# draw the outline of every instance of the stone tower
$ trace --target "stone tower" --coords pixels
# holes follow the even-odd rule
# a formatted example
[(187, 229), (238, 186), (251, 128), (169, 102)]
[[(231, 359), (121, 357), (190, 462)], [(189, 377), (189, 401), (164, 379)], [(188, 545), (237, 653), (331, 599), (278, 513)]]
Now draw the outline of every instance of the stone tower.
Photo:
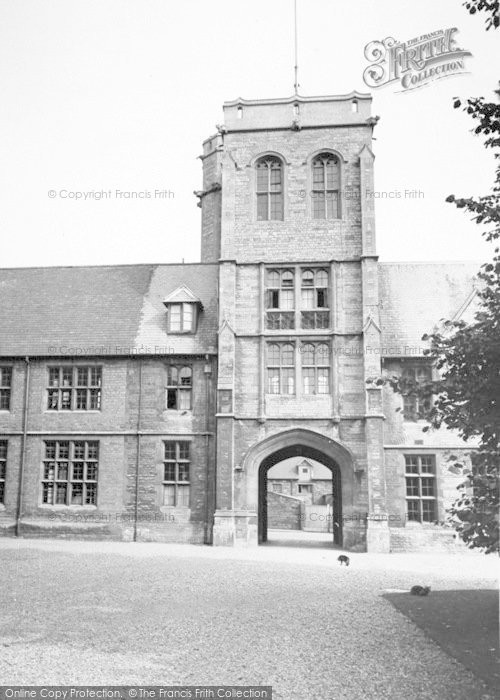
[(380, 335), (374, 217), (372, 132), (377, 119), (370, 116), (371, 96), (354, 92), (348, 95), (259, 100), (237, 100), (224, 104), (224, 122), (217, 134), (203, 144), (204, 189), (199, 194), (202, 210), (202, 262), (219, 262), (219, 361), (217, 395), (217, 469), (213, 544), (255, 544), (266, 539), (266, 475), (269, 468), (286, 457), (301, 455), (320, 461), (332, 470), (334, 490), (335, 541), (347, 549), (389, 551), (389, 533), (387, 522), (380, 390), (366, 380), (380, 374)]

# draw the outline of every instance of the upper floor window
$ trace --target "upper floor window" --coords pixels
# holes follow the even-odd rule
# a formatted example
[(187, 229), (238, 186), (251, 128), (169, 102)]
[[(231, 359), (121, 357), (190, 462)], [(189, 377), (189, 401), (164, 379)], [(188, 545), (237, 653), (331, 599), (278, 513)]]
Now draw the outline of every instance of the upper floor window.
[(264, 156), (257, 161), (255, 166), (256, 170), (257, 221), (274, 220), (283, 220), (284, 203), (283, 182), (283, 165), (280, 159), (275, 156)]
[(328, 292), (329, 278), (327, 270), (323, 269), (303, 269), (301, 275), (301, 327), (304, 329), (325, 329), (329, 327)]
[(50, 505), (97, 505), (97, 483), (99, 452), (99, 441), (45, 441), (45, 452), (43, 464), (42, 483), (42, 503)]
[(294, 272), (289, 269), (267, 270), (265, 303), (266, 309), (266, 324), (267, 328), (276, 330), (289, 329), (295, 328), (295, 302), (294, 279)]
[(192, 385), (192, 370), (190, 366), (175, 366), (169, 365), (167, 372), (167, 386), (166, 390), (167, 394), (166, 400), (166, 404), (167, 409), (178, 410), (187, 410), (191, 409)]
[(163, 504), (169, 506), (189, 507), (190, 501), (190, 442), (186, 441), (164, 441), (164, 448), (163, 477)]
[(1, 440), (0, 443), (0, 504), (4, 504), (5, 498), (5, 483), (6, 479), (7, 457), (7, 452), (8, 442), (5, 440)]
[[(424, 419), (431, 406), (431, 397), (420, 397), (409, 392), (408, 394), (403, 396), (403, 415), (405, 420), (412, 421), (416, 421), (420, 419)], [(432, 369), (430, 365), (417, 363), (417, 364), (404, 364), (402, 375), (403, 379), (416, 385), (432, 381)]]
[(174, 333), (190, 333), (194, 331), (195, 327), (195, 320), (196, 308), (194, 304), (190, 303), (184, 303), (180, 304), (171, 304), (169, 307), (169, 332)]
[(10, 410), (11, 389), (12, 379), (12, 367), (1, 366), (0, 369), (0, 410)]
[(330, 363), (329, 348), (326, 343), (304, 343), (301, 347), (302, 379), (304, 394), (326, 394), (330, 393)]
[(437, 519), (436, 508), (436, 468), (434, 455), (405, 455), (405, 471), (406, 489), (407, 519), (411, 521), (426, 522), (432, 522)]
[(100, 410), (101, 402), (102, 368), (97, 366), (63, 366), (61, 367), (49, 367), (48, 372), (47, 406), (48, 410)]
[(330, 219), (339, 218), (339, 192), (340, 188), (339, 163), (337, 156), (329, 153), (322, 153), (315, 157), (312, 162), (312, 190), (313, 218), (318, 219)]
[(295, 393), (295, 348), (293, 344), (289, 343), (269, 343), (267, 347), (267, 364), (268, 386), (267, 393), (274, 394), (286, 394), (290, 395)]

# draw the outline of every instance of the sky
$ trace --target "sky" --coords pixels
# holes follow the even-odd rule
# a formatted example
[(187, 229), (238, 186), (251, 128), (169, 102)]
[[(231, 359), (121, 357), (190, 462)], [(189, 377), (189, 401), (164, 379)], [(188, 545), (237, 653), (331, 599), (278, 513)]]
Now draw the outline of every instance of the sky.
[[(188, 262), (199, 261), (200, 213), (193, 191), (201, 189), (201, 144), (222, 121), (222, 102), (234, 99), (284, 97), (293, 94), (293, 0), (46, 0), (2, 0), (0, 7), (0, 175), (2, 244), (0, 258), (1, 267)], [(453, 106), (453, 97), (483, 96), (493, 100), (500, 55), (498, 32), (486, 32), (482, 15), (469, 16), (460, 0), (383, 0), (297, 0), (300, 95), (344, 94), (354, 90), (373, 93), (373, 114), (380, 116), (374, 140), (376, 191), (418, 190), (424, 195), (376, 200), (377, 246), (381, 261), (485, 260), (491, 249), (482, 240), (479, 227), (444, 199), (451, 193), (463, 196), (488, 194), (493, 181), (493, 156), (471, 132), (472, 120)], [(362, 78), (368, 63), (363, 50), (369, 42), (390, 37), (403, 41), (449, 27), (458, 27), (457, 43), (473, 55), (465, 60), (467, 73), (434, 81), (424, 88), (402, 93), (394, 84), (369, 90)], [(77, 200), (66, 194), (110, 191), (111, 198)], [(149, 192), (151, 197), (131, 200), (115, 192)]]

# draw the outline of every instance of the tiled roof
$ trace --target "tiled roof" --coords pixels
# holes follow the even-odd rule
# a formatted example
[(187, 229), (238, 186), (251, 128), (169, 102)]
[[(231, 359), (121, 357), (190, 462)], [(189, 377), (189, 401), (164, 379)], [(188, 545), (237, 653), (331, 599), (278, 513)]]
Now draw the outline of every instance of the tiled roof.
[[(185, 264), (181, 265), (140, 265), (81, 267), (21, 268), (0, 270), (0, 356), (40, 355), (45, 356), (156, 354), (195, 354), (217, 351), (217, 264)], [(474, 277), (479, 268), (479, 264), (455, 263), (380, 263), (379, 280), (383, 355), (421, 355), (426, 344), (420, 340), (423, 334), (434, 330), (443, 318), (472, 317), (474, 305)], [(185, 285), (203, 305), (196, 334), (177, 335), (167, 333), (167, 317), (164, 300)]]
[[(268, 479), (298, 479), (298, 474), (297, 467), (305, 461), (300, 457), (294, 457), (283, 460), (269, 469), (268, 474)], [(329, 468), (318, 462), (311, 459), (312, 460), (307, 460), (308, 466), (312, 467), (312, 479), (325, 479), (329, 480), (332, 478), (332, 474)]]
[[(186, 264), (182, 265), (144, 265), (81, 267), (23, 268), (0, 270), (0, 356), (46, 355), (125, 355), (133, 353), (150, 354), (189, 354), (215, 352), (217, 325), (217, 264)], [(187, 285), (201, 301), (204, 309), (199, 318), (197, 333), (193, 335), (167, 334), (166, 311), (163, 300), (183, 284)]]
[(439, 328), (441, 320), (462, 318), (467, 321), (472, 319), (475, 306), (475, 276), (481, 266), (477, 263), (379, 263), (379, 286), (380, 314), (382, 337), (382, 354), (386, 356), (395, 356), (422, 355), (427, 343), (421, 340), (423, 335)]

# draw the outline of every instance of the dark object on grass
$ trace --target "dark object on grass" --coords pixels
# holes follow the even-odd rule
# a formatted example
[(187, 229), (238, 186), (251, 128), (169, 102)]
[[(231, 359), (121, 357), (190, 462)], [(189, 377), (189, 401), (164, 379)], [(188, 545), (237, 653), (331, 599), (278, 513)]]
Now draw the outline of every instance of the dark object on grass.
[(349, 566), (350, 561), (348, 556), (344, 555), (340, 555), (338, 558), (338, 560), (340, 563), (340, 565), (344, 564), (347, 566)]
[(410, 592), (412, 595), (423, 596), (427, 596), (429, 593), (431, 589), (428, 585), (424, 587), (419, 585), (416, 585), (411, 588)]

